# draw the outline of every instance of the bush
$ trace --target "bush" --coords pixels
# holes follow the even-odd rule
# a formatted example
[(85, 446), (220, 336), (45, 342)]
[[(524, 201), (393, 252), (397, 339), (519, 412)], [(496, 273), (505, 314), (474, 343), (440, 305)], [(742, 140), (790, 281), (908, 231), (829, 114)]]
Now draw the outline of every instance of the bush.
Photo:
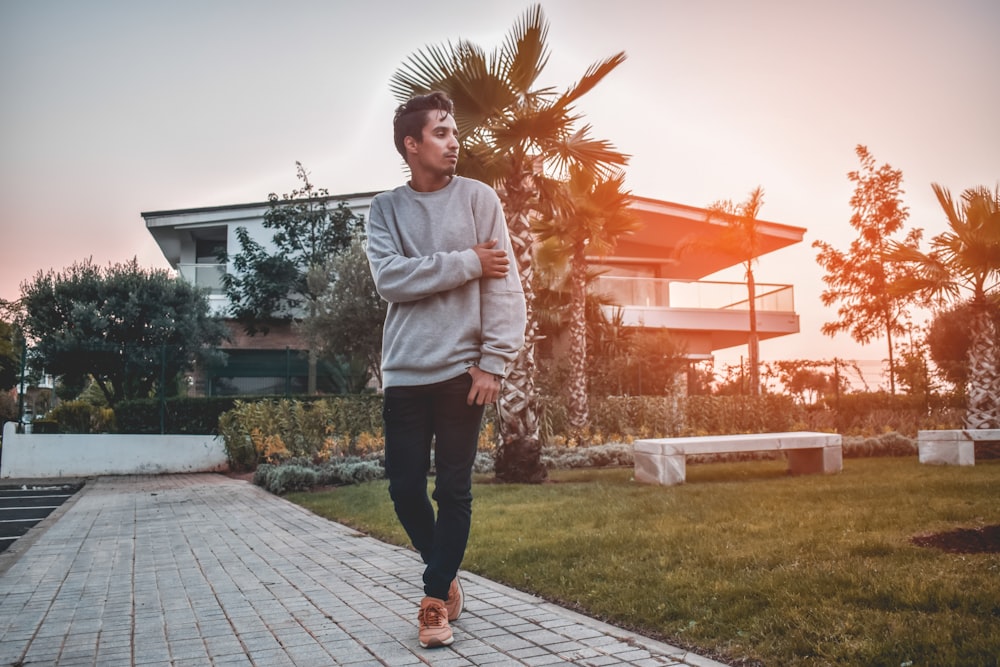
[(11, 392), (0, 391), (0, 426), (8, 421), (19, 422), (20, 418), (18, 411), (18, 401)]
[(831, 430), (846, 435), (866, 435), (871, 436), (894, 431), (914, 438), (919, 430), (961, 428), (964, 415), (961, 399), (955, 396), (894, 395), (881, 391), (848, 393), (826, 398), (806, 410), (806, 422), (813, 430)]
[(587, 447), (579, 447), (570, 449), (549, 447), (543, 448), (542, 455), (542, 461), (547, 469), (561, 469), (607, 467), (630, 467), (634, 464), (632, 444), (612, 443), (603, 445)]
[(255, 472), (253, 482), (258, 485), (277, 495), (281, 495), (287, 492), (308, 490), (317, 485), (319, 476), (315, 469), (296, 464), (279, 466), (263, 464)]
[(108, 408), (96, 406), (88, 402), (78, 400), (62, 402), (47, 413), (46, 419), (57, 422), (59, 433), (84, 434), (110, 432), (114, 430), (114, 412)]
[(253, 483), (277, 495), (293, 491), (307, 490), (320, 485), (324, 486), (354, 484), (381, 479), (385, 477), (384, 463), (379, 455), (370, 455), (366, 457), (348, 457), (329, 461), (323, 464), (316, 464), (301, 458), (294, 458), (283, 464), (260, 463), (254, 474)]
[(59, 423), (50, 419), (37, 419), (32, 422), (32, 433), (37, 434), (59, 434)]
[[(177, 397), (166, 399), (164, 403), (164, 434), (217, 434), (220, 415), (233, 408), (236, 401), (233, 397)], [(160, 434), (160, 412), (161, 404), (159, 399), (136, 399), (122, 402), (115, 406), (114, 412), (117, 425), (117, 432), (133, 434)]]
[(218, 432), (223, 438), (230, 463), (235, 469), (252, 469), (262, 463), (280, 463), (297, 457), (316, 462), (338, 457), (364, 455), (383, 448), (381, 418), (382, 399), (379, 395), (329, 397), (311, 401), (281, 399), (252, 402), (237, 401), (233, 408), (219, 417)]
[(319, 480), (321, 484), (330, 485), (337, 485), (354, 484), (377, 480), (385, 477), (384, 461), (379, 457), (349, 457), (344, 459), (328, 462), (319, 469)]
[(678, 435), (706, 435), (795, 431), (795, 425), (803, 420), (804, 410), (789, 395), (765, 394), (760, 396), (690, 396), (685, 399), (685, 432)]
[(916, 456), (918, 452), (918, 446), (915, 440), (895, 432), (891, 432), (872, 437), (848, 436), (843, 436), (843, 457), (848, 458), (900, 456)]

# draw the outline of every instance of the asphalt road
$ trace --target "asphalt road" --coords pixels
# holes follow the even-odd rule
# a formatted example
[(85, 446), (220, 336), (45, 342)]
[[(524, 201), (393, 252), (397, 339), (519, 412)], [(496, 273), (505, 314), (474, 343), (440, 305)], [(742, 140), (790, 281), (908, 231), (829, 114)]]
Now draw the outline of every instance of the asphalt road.
[(71, 497), (82, 487), (78, 484), (55, 484), (50, 486), (34, 485), (0, 487), (0, 553), (9, 548), (31, 528)]

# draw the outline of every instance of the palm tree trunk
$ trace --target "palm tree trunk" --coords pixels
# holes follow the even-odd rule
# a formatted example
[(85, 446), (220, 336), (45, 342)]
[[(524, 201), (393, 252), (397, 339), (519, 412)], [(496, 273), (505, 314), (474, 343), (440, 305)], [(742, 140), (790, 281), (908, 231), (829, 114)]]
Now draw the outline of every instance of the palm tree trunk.
[(580, 243), (574, 251), (571, 279), (571, 309), (569, 330), (571, 371), (569, 381), (569, 425), (575, 432), (582, 432), (589, 424), (589, 414), (586, 364), (588, 355), (587, 346), (586, 302), (586, 265), (584, 244)]
[(513, 250), (524, 289), (527, 314), (525, 342), (507, 375), (498, 403), (501, 439), (495, 458), (495, 476), (500, 482), (539, 483), (547, 479), (547, 471), (541, 462), (541, 448), (538, 403), (534, 380), (535, 374), (535, 347), (538, 325), (534, 313), (534, 276), (532, 262), (532, 248), (533, 238), (530, 228), (528, 203), (533, 195), (530, 179), (515, 170), (514, 174), (499, 191), (504, 207)]
[(966, 415), (964, 424), (966, 429), (993, 429), (1000, 428), (1000, 358), (999, 347), (996, 342), (998, 334), (981, 298), (975, 298), (973, 302), (973, 315), (970, 324), (969, 372)]
[(749, 308), (749, 325), (748, 352), (750, 395), (755, 396), (760, 396), (760, 374), (759, 339), (757, 325), (755, 279), (751, 268), (746, 271)]

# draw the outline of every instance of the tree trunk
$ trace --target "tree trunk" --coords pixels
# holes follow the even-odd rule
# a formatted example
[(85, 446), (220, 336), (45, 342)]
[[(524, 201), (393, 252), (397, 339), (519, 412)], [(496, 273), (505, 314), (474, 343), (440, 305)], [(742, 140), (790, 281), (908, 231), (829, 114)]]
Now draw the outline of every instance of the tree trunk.
[(896, 376), (895, 361), (893, 345), (892, 327), (888, 313), (887, 312), (885, 319), (885, 324), (887, 337), (888, 349), (889, 376), (890, 386), (890, 395), (895, 395), (895, 380)]
[(569, 425), (574, 432), (582, 432), (589, 424), (589, 415), (587, 377), (587, 356), (586, 295), (586, 262), (582, 242), (574, 251), (571, 279), (571, 306), (569, 331), (571, 368), (568, 391), (569, 397)]
[(760, 396), (760, 371), (759, 348), (759, 339), (757, 325), (755, 280), (752, 269), (748, 268), (746, 275), (747, 279), (749, 310), (749, 326), (748, 351), (750, 395), (755, 396)]
[(307, 386), (307, 393), (314, 396), (317, 392), (317, 369), (318, 365), (317, 358), (317, 354), (314, 349), (310, 348), (308, 351)]
[(973, 300), (973, 313), (970, 325), (969, 372), (965, 424), (966, 429), (1000, 429), (1000, 357), (1000, 348), (997, 344), (997, 332), (982, 300), (978, 298)]
[(508, 179), (499, 193), (503, 202), (513, 250), (525, 295), (527, 314), (525, 342), (507, 375), (498, 403), (498, 414), (500, 422), (501, 442), (495, 455), (495, 477), (501, 482), (540, 483), (546, 479), (547, 471), (541, 462), (541, 443), (539, 435), (538, 403), (534, 380), (535, 372), (535, 345), (537, 337), (537, 322), (534, 315), (532, 248), (533, 238), (530, 228), (528, 203), (533, 194), (530, 178), (522, 174)]

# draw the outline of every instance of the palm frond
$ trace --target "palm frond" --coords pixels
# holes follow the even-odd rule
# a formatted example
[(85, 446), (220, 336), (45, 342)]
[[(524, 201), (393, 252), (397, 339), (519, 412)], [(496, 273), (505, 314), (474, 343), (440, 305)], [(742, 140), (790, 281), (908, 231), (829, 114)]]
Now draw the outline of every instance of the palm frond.
[(513, 90), (522, 96), (526, 95), (546, 65), (549, 57), (547, 42), (548, 27), (540, 4), (535, 4), (528, 8), (525, 13), (512, 27), (496, 57), (494, 74), (508, 82)]
[(568, 89), (557, 103), (568, 107), (594, 88), (606, 76), (626, 60), (626, 53), (622, 51), (591, 65), (580, 80)]
[(457, 71), (461, 63), (479, 48), (473, 44), (462, 41), (455, 45), (450, 41), (442, 45), (431, 45), (410, 55), (390, 79), (390, 90), (398, 102), (402, 103), (414, 95), (425, 94), (441, 88), (443, 83)]
[(548, 152), (560, 171), (568, 171), (571, 164), (579, 164), (605, 178), (611, 177), (617, 168), (627, 164), (630, 156), (617, 150), (611, 142), (601, 139), (593, 139), (589, 137), (590, 125), (585, 125), (569, 135), (546, 146)]

